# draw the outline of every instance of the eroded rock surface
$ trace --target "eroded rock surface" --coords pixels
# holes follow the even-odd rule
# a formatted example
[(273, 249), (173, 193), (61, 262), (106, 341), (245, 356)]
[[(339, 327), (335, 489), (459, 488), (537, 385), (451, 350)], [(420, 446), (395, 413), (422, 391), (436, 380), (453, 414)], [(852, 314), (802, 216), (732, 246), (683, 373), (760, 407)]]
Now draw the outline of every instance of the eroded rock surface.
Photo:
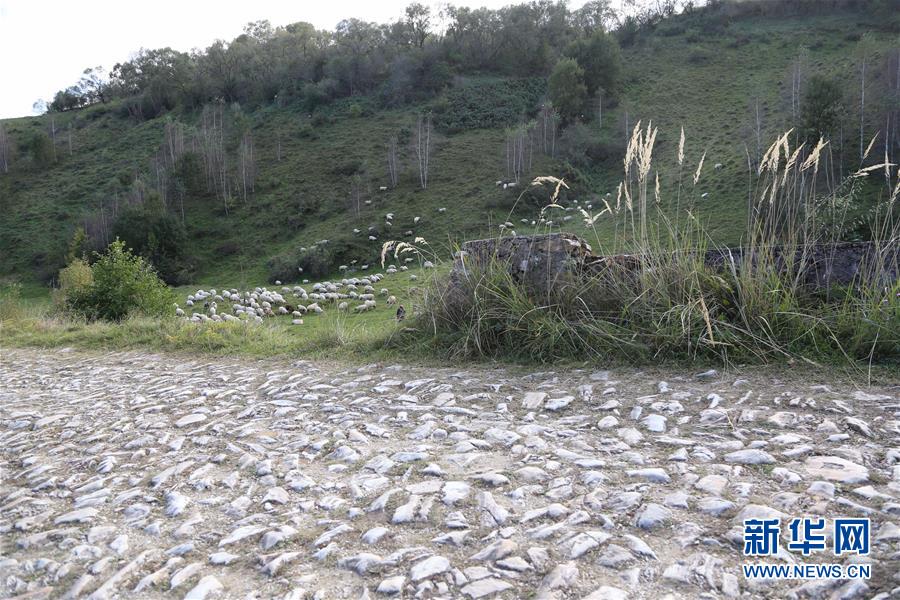
[[(798, 374), (687, 372), (465, 370), (179, 357), (132, 353), (113, 354), (1, 349), (0, 354), (0, 591), (2, 597), (350, 598), (401, 597), (442, 598), (757, 598), (894, 598), (900, 596), (900, 406), (896, 387), (882, 386), (863, 391), (840, 381), (813, 380), (808, 371)], [(802, 562), (871, 562), (873, 577), (867, 581), (748, 581), (741, 574), (744, 517), (865, 516), (872, 519), (872, 554), (867, 557), (783, 553), (783, 560)]]

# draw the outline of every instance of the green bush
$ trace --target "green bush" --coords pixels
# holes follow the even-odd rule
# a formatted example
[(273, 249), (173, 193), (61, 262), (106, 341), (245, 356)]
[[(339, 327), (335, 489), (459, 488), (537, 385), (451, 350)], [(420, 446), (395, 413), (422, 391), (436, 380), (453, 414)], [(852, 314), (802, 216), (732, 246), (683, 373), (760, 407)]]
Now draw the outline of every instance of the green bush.
[(91, 267), (91, 284), (71, 288), (66, 297), (66, 305), (70, 310), (91, 320), (119, 321), (131, 315), (161, 316), (169, 311), (174, 300), (174, 294), (159, 278), (151, 266), (142, 258), (133, 254), (119, 239), (110, 244), (105, 253), (96, 255), (96, 260)]
[(523, 115), (531, 115), (537, 110), (546, 90), (546, 81), (540, 78), (523, 78), (484, 83), (473, 83), (465, 84), (448, 91), (445, 96), (434, 104), (435, 126), (443, 131), (450, 133), (483, 128), (503, 128), (521, 122)]
[(157, 195), (151, 194), (150, 198), (144, 205), (126, 208), (118, 217), (113, 228), (113, 234), (154, 266), (163, 280), (170, 284), (177, 285), (190, 281), (190, 267), (184, 251), (187, 241), (186, 230), (179, 219), (166, 211)]
[(52, 293), (54, 304), (60, 308), (65, 308), (68, 298), (73, 297), (77, 294), (83, 294), (93, 284), (93, 276), (91, 267), (80, 255), (72, 256), (72, 257), (67, 267), (60, 270), (59, 275), (59, 287)]
[(553, 105), (557, 107), (561, 115), (568, 121), (574, 120), (582, 115), (587, 97), (587, 88), (584, 82), (585, 73), (576, 60), (569, 58), (563, 58), (558, 62), (550, 76), (548, 83), (549, 95)]

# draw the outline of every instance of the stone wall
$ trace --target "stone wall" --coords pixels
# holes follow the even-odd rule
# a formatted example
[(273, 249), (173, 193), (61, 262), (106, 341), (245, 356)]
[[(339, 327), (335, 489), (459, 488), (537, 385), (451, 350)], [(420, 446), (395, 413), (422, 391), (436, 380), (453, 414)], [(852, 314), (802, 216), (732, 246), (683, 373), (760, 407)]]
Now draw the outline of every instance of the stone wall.
[[(639, 263), (635, 255), (596, 256), (589, 245), (574, 234), (558, 233), (532, 236), (515, 236), (466, 242), (456, 258), (451, 276), (451, 290), (460, 287), (473, 271), (493, 260), (506, 264), (512, 278), (531, 291), (542, 293), (588, 275), (600, 273), (614, 265), (620, 268), (636, 268)], [(809, 248), (806, 253), (802, 278), (806, 285), (819, 289), (834, 285), (847, 285), (857, 280), (862, 270), (868, 272), (873, 261), (879, 254), (885, 264), (878, 274), (884, 284), (897, 281), (900, 256), (898, 245), (880, 249), (868, 242), (816, 246)], [(755, 261), (757, 257), (748, 250), (739, 248), (727, 248), (707, 251), (705, 260), (708, 265), (724, 269), (738, 268), (745, 260)], [(777, 247), (774, 251), (776, 263), (784, 264), (783, 250)]]

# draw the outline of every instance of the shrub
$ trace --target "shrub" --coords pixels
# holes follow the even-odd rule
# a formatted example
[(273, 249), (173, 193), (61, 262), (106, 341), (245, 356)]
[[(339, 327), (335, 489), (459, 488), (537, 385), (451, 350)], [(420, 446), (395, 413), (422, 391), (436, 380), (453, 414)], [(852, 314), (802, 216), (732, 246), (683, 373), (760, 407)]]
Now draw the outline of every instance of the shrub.
[(485, 128), (503, 128), (519, 123), (524, 115), (530, 115), (535, 113), (546, 90), (546, 81), (541, 78), (523, 78), (484, 83), (480, 82), (464, 84), (450, 90), (433, 106), (435, 118), (435, 126), (445, 132), (454, 133), (467, 130)]
[[(89, 285), (80, 285), (69, 289), (65, 298), (66, 306), (75, 313), (92, 320), (119, 321), (131, 315), (161, 316), (169, 311), (174, 300), (174, 294), (159, 278), (151, 266), (142, 258), (133, 254), (119, 239), (110, 244), (105, 253), (96, 255), (96, 260), (91, 267), (91, 281)], [(84, 274), (80, 266), (71, 273), (72, 279), (79, 273)]]
[(53, 300), (55, 305), (63, 310), (66, 306), (67, 299), (86, 292), (93, 283), (93, 274), (90, 265), (83, 259), (79, 257), (73, 257), (67, 266), (59, 271), (58, 281), (59, 287), (53, 291)]
[(53, 143), (48, 135), (44, 132), (33, 132), (26, 141), (26, 149), (34, 164), (39, 167), (48, 167), (56, 162), (56, 152)]
[(188, 235), (179, 219), (165, 211), (158, 198), (152, 196), (145, 205), (132, 207), (123, 211), (114, 224), (113, 233), (138, 254), (148, 260), (158, 271), (163, 280), (171, 284), (179, 284), (188, 281), (190, 269), (184, 251)]
[(576, 60), (569, 58), (564, 58), (558, 62), (548, 80), (548, 93), (553, 104), (566, 120), (573, 120), (581, 115), (587, 99), (587, 88), (584, 82), (585, 73)]

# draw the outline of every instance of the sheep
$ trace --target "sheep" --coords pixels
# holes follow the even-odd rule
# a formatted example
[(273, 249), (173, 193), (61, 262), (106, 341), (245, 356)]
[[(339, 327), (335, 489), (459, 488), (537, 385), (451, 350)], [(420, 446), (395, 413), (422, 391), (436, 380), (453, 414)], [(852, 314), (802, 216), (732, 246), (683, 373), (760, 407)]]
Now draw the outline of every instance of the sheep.
[(434, 264), (430, 261), (426, 260), (423, 264), (423, 268), (428, 269), (434, 268)]
[(378, 237), (371, 235), (368, 236), (369, 241), (376, 241)]
[(443, 213), (447, 211), (446, 207), (442, 207), (438, 209), (439, 214), (440, 213)]
[(397, 298), (392, 295), (387, 298), (386, 303), (389, 305), (393, 305), (397, 303)]
[(387, 186), (380, 186), (378, 190), (382, 192), (387, 191)]
[(307, 310), (315, 312), (316, 314), (320, 314), (324, 312), (324, 309), (321, 308), (318, 304), (319, 303), (314, 303), (307, 306)]
[(415, 217), (414, 218), (414, 224), (418, 224), (421, 218), (422, 217), (417, 216)]
[(283, 306), (279, 307), (278, 308), (278, 314), (283, 315), (284, 315), (288, 314), (288, 310)]
[(346, 312), (348, 309), (348, 303), (346, 302), (341, 302), (338, 306), (338, 310), (342, 312)]
[(409, 278), (414, 281), (418, 279), (417, 275), (413, 274), (411, 274)]
[(721, 163), (717, 163), (714, 165), (714, 169), (716, 170), (720, 170), (724, 168), (724, 165)]
[(379, 292), (379, 295), (386, 296), (389, 294), (389, 290), (386, 288), (381, 288)]
[(179, 317), (183, 317), (185, 316), (185, 312), (179, 307), (176, 306), (175, 314)]
[(302, 325), (303, 323), (303, 319), (295, 318), (296, 319), (292, 319), (292, 324), (295, 325)]

